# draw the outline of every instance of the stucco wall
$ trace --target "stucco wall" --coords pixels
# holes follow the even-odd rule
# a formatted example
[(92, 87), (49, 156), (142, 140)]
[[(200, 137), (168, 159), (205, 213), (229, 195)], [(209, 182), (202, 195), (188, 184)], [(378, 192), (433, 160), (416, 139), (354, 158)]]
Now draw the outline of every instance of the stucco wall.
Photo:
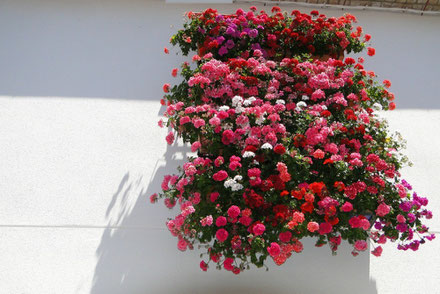
[[(147, 197), (160, 189), (161, 175), (173, 172), (187, 154), (189, 148), (181, 146), (167, 147), (164, 138), (167, 130), (157, 128), (162, 84), (172, 80), (170, 70), (184, 59), (179, 56), (163, 54), (163, 48), (174, 31), (181, 26), (183, 11), (204, 9), (207, 5), (189, 5), (167, 4), (163, 1), (133, 0), (120, 1), (2, 0), (0, 4), (0, 293), (91, 293), (95, 294), (132, 293), (439, 293), (437, 286), (440, 274), (439, 240), (421, 247), (420, 252), (399, 252), (389, 243), (380, 259), (364, 254), (352, 259), (349, 246), (343, 246), (335, 258), (327, 248), (315, 248), (309, 239), (303, 254), (295, 255), (282, 267), (271, 264), (271, 271), (253, 270), (238, 276), (212, 269), (206, 274), (198, 269), (198, 252), (178, 252), (175, 240), (164, 227), (165, 218), (173, 214), (161, 205), (151, 206)], [(392, 129), (400, 131), (408, 141), (407, 152), (415, 166), (402, 172), (419, 193), (430, 198), (430, 207), (438, 217), (439, 210), (440, 170), (440, 96), (438, 92), (440, 61), (439, 17), (356, 11), (355, 14), (366, 31), (372, 34), (377, 55), (366, 63), (368, 67), (393, 83), (392, 90), (396, 95), (397, 110), (387, 114)], [(234, 11), (238, 5), (215, 5), (220, 11)], [(440, 232), (439, 217), (431, 221), (431, 231)], [(324, 11), (329, 15), (341, 15), (341, 10)]]

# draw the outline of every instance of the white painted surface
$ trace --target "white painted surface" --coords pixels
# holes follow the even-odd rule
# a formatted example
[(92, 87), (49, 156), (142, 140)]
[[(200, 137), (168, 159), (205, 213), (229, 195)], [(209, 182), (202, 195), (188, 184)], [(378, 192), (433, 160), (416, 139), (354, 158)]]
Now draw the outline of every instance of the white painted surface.
[[(123, 0), (99, 1), (3, 0), (0, 4), (0, 212), (0, 293), (90, 293), (97, 294), (130, 293), (439, 293), (436, 284), (440, 277), (439, 240), (421, 247), (421, 251), (402, 253), (388, 245), (380, 259), (366, 254), (353, 259), (345, 246), (337, 257), (331, 257), (328, 249), (306, 246), (304, 253), (294, 256), (282, 267), (271, 266), (271, 271), (252, 270), (237, 277), (225, 272), (200, 272), (197, 252), (178, 253), (175, 239), (163, 228), (165, 219), (174, 213), (161, 206), (151, 206), (147, 196), (159, 190), (162, 175), (173, 172), (189, 149), (179, 146), (167, 147), (164, 138), (167, 131), (156, 127), (160, 111), (161, 85), (172, 80), (170, 72), (183, 59), (172, 54), (167, 56), (162, 53), (170, 36), (181, 25), (183, 12), (201, 10), (209, 5), (167, 4), (163, 1)], [(377, 12), (354, 12), (364, 29), (372, 35), (377, 56), (367, 62), (368, 67), (393, 83), (392, 91), (396, 93), (397, 111), (386, 114), (392, 129), (399, 130), (409, 142), (407, 152), (415, 166), (402, 172), (421, 195), (429, 197), (431, 208), (437, 216), (440, 207), (439, 190), (440, 101), (437, 87), (440, 74), (440, 40), (437, 36), (440, 18)], [(220, 11), (234, 11), (238, 5), (215, 5)], [(432, 230), (440, 232), (440, 223), (438, 217), (431, 221)], [(332, 10), (328, 15), (340, 15), (342, 11)]]

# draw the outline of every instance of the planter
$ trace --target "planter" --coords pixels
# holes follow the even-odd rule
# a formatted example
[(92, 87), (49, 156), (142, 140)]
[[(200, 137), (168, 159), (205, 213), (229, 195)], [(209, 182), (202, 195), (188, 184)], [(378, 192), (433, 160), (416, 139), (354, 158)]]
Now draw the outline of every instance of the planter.
[(313, 55), (311, 59), (323, 61), (328, 61), (328, 59), (333, 58), (342, 61), (344, 58), (344, 52), (339, 52), (337, 56), (335, 55), (326, 54), (321, 56), (317, 55)]

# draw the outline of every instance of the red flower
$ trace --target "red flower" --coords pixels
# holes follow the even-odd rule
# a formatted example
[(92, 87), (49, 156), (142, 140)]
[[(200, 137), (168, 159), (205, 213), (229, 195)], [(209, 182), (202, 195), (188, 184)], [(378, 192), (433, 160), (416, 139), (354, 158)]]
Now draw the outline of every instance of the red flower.
[(386, 88), (392, 87), (391, 86), (391, 82), (388, 80), (384, 80), (383, 83)]
[(320, 196), (324, 188), (325, 190), (325, 184), (322, 182), (314, 182), (309, 185), (309, 189), (313, 191), (313, 193), (318, 194), (316, 195)]
[(172, 76), (175, 77), (177, 76), (178, 70), (179, 69), (175, 68), (172, 70)]
[(368, 50), (367, 54), (370, 56), (374, 56), (375, 54), (375, 49), (372, 47), (368, 47), (367, 50)]
[(381, 256), (383, 250), (381, 246), (379, 246), (375, 248), (371, 253), (377, 257)]
[(325, 223), (321, 223), (319, 227), (319, 234), (323, 235), (326, 234), (330, 233), (332, 230), (332, 225), (330, 223), (326, 222)]
[(355, 64), (355, 59), (351, 58), (352, 57), (347, 57), (345, 60), (345, 64), (349, 65), (350, 64)]
[(231, 144), (234, 139), (235, 135), (233, 131), (231, 130), (225, 130), (222, 135), (222, 143), (226, 145), (227, 145)]
[(299, 200), (303, 199), (304, 195), (306, 194), (306, 190), (303, 188), (300, 190), (293, 190), (291, 191), (291, 195), (295, 198)]
[(222, 170), (218, 172), (213, 175), (213, 179), (216, 181), (221, 181), (225, 180), (228, 176), (227, 172), (223, 170)]
[(281, 155), (285, 153), (286, 151), (285, 147), (281, 144), (277, 144), (274, 148), (274, 150), (273, 148), (274, 152)]
[(309, 13), (314, 16), (320, 15), (319, 14), (319, 12), (317, 10), (313, 10)]
[(283, 190), (280, 194), (280, 196), (285, 196), (289, 195), (289, 192), (285, 190)]
[(229, 234), (228, 233), (225, 229), (218, 229), (216, 233), (216, 237), (219, 242), (223, 242), (227, 239)]
[(313, 203), (309, 202), (306, 202), (301, 205), (301, 210), (304, 214), (304, 212), (312, 213), (314, 209), (314, 207)]
[(164, 52), (165, 54), (169, 54), (169, 49), (166, 47), (164, 47)]
[(313, 157), (316, 159), (323, 159), (325, 155), (325, 154), (322, 150), (318, 149), (313, 153)]
[(396, 107), (395, 103), (393, 102), (392, 101), (389, 105), (389, 108), (390, 110), (394, 110)]
[(200, 262), (200, 267), (203, 271), (207, 271), (208, 267), (208, 265), (203, 261)]
[(334, 187), (337, 188), (338, 191), (341, 192), (345, 190), (345, 186), (343, 182), (337, 181), (334, 183)]
[(271, 10), (272, 13), (276, 12), (280, 12), (281, 11), (280, 7), (276, 6), (274, 6)]
[(170, 84), (164, 84), (163, 87), (163, 91), (166, 93), (168, 93), (170, 88)]

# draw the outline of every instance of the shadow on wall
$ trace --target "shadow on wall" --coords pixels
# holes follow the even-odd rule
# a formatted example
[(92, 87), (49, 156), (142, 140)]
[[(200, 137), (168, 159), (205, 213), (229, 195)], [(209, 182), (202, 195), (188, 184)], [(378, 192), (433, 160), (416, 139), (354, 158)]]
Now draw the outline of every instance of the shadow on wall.
[[(270, 262), (268, 273), (263, 269), (253, 269), (236, 276), (229, 272), (210, 269), (203, 273), (198, 266), (200, 261), (198, 249), (183, 253), (177, 250), (177, 239), (168, 232), (164, 223), (168, 216), (176, 215), (177, 211), (169, 211), (162, 203), (154, 205), (149, 203), (149, 195), (159, 191), (163, 175), (176, 172), (176, 167), (183, 164), (189, 151), (187, 147), (169, 146), (164, 156), (166, 164), (156, 169), (148, 183), (140, 176), (134, 176), (127, 173), (122, 179), (107, 209), (108, 227), (104, 232), (97, 253), (97, 259), (91, 294), (129, 294), (164, 293), (168, 294), (227, 293), (269, 293), (273, 294), (284, 293), (346, 293), (377, 294), (376, 283), (369, 278), (369, 253), (362, 254), (355, 258), (350, 255), (351, 247), (343, 243), (337, 256), (332, 256), (328, 248), (316, 248), (312, 239), (305, 240), (304, 253), (293, 255), (281, 268)], [(133, 206), (129, 202), (131, 192), (138, 196)], [(184, 154), (183, 158), (175, 155), (180, 153)]]

